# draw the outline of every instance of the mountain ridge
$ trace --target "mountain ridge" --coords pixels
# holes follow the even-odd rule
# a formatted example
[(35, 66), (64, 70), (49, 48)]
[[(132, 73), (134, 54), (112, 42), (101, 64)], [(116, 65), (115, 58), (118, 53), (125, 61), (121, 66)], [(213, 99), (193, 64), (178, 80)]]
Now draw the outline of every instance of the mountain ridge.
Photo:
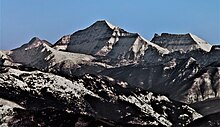
[[(183, 49), (183, 51), (189, 51), (187, 50), (197, 49), (199, 48), (207, 52), (209, 52), (211, 49), (212, 45), (208, 44), (207, 42), (195, 35), (191, 33), (183, 34), (174, 34), (162, 33), (161, 35), (155, 34), (151, 41), (163, 47), (165, 47), (169, 49), (170, 50), (176, 51), (177, 50)], [(167, 40), (163, 38), (172, 38), (172, 40)]]
[[(32, 38), (29, 42), (15, 49), (7, 51), (0, 51), (0, 111), (0, 125), (35, 126), (35, 125), (48, 126), (62, 125), (71, 126), (125, 126), (171, 126), (180, 127), (188, 125), (192, 126), (199, 123), (196, 121), (211, 119), (219, 114), (220, 92), (220, 48), (216, 45), (212, 46), (195, 35), (191, 34), (161, 34), (167, 36), (161, 39), (160, 35), (156, 35), (150, 42), (137, 33), (130, 33), (119, 27), (113, 25), (105, 20), (101, 20), (94, 23), (87, 28), (77, 31), (70, 35), (64, 35), (54, 44), (36, 37)], [(166, 45), (160, 45), (160, 39), (167, 44), (175, 44), (174, 46)], [(216, 124), (219, 120), (213, 119), (212, 123)], [(67, 119), (59, 119), (59, 115)], [(204, 49), (203, 44), (207, 46)]]

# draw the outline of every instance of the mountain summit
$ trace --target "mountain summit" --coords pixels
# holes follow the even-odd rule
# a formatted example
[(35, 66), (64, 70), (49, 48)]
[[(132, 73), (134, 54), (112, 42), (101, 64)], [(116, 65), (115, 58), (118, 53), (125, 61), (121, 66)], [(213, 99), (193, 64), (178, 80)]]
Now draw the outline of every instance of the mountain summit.
[(108, 57), (112, 59), (131, 59), (135, 60), (139, 59), (144, 56), (148, 49), (149, 48), (155, 49), (156, 52), (152, 51), (150, 54), (155, 55), (159, 53), (162, 54), (166, 54), (170, 52), (165, 48), (159, 47), (161, 46), (156, 45), (145, 39), (137, 33), (130, 33), (119, 27), (115, 26), (104, 20), (101, 20), (96, 22), (87, 28), (76, 32), (71, 35), (65, 36), (58, 41), (54, 46), (56, 49), (60, 49), (65, 50), (69, 52), (74, 52), (88, 54), (96, 56), (104, 56)]

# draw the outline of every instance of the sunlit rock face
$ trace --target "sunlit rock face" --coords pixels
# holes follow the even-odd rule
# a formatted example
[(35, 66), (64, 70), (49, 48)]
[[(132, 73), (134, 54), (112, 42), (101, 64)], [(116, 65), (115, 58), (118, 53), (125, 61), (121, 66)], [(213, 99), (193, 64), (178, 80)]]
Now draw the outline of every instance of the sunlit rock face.
[[(157, 45), (156, 45), (142, 37), (137, 33), (131, 33), (126, 31), (119, 27), (115, 26), (104, 20), (101, 20), (96, 22), (87, 28), (76, 32), (71, 35), (65, 36), (63, 37), (54, 45), (55, 49), (59, 49), (64, 50), (70, 52), (87, 54), (95, 56), (99, 56), (115, 60), (130, 60), (137, 61), (142, 59), (145, 55), (145, 54), (149, 56), (152, 55), (151, 58), (153, 60), (154, 56), (168, 54), (169, 52), (168, 50)], [(152, 49), (150, 48), (154, 49), (149, 52), (148, 49)]]
[(0, 51), (0, 66), (9, 66), (13, 65), (12, 59), (7, 55), (6, 56), (7, 52), (5, 53), (2, 51)]
[(155, 43), (156, 44), (161, 45), (159, 46), (164, 47), (170, 50), (171, 51), (176, 51), (181, 50), (185, 52), (197, 49), (201, 49), (207, 52), (209, 52), (210, 51), (212, 46), (208, 43), (195, 35), (191, 34), (192, 33), (184, 34), (176, 34), (162, 33), (161, 35), (155, 34), (154, 38), (151, 41)]
[(65, 51), (67, 48), (67, 46), (70, 41), (70, 35), (66, 35), (64, 36), (54, 44), (53, 48), (57, 50), (61, 50)]

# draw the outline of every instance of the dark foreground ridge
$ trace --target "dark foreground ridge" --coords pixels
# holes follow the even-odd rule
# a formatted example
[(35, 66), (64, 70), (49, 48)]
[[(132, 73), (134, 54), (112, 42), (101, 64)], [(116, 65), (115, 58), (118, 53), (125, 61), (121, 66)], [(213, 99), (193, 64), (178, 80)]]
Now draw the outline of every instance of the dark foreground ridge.
[[(0, 91), (2, 99), (1, 102), (6, 104), (1, 106), (3, 115), (2, 120), (9, 120), (9, 124), (20, 126), (38, 125), (46, 126), (63, 125), (73, 126), (78, 124), (81, 125), (88, 124), (88, 126), (95, 123), (103, 125), (114, 126), (118, 125), (125, 126), (127, 125), (132, 126), (145, 126), (149, 125), (156, 126), (181, 126), (185, 125), (193, 120), (201, 117), (201, 115), (187, 105), (177, 102), (169, 100), (167, 97), (143, 90), (139, 88), (128, 88), (124, 82), (119, 82), (111, 81), (107, 78), (103, 77), (98, 77), (94, 75), (86, 74), (80, 77), (75, 77), (68, 79), (55, 75), (37, 71), (28, 72), (10, 68), (4, 68), (8, 70), (0, 74), (1, 79), (0, 80), (1, 87)], [(12, 117), (10, 118), (3, 116), (8, 115)], [(7, 104), (5, 98), (7, 100)]]

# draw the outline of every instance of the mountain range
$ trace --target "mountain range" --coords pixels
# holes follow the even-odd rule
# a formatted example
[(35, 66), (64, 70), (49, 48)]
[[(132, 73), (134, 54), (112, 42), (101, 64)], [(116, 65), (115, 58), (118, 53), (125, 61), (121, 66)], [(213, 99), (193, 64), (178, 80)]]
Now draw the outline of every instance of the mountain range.
[(191, 33), (181, 34), (171, 34), (169, 33), (155, 34), (151, 41), (147, 40), (139, 34), (129, 32), (104, 20), (99, 20), (87, 28), (80, 30), (69, 35), (65, 35), (53, 44), (45, 40), (34, 37), (27, 43), (18, 48), (6, 51), (0, 50), (0, 126), (52, 126), (74, 126), (79, 127), (102, 126), (107, 127), (120, 126), (153, 126), (180, 127), (184, 126), (193, 127), (201, 126), (208, 127), (216, 127), (220, 125), (220, 46), (216, 45), (212, 45), (199, 37)]

